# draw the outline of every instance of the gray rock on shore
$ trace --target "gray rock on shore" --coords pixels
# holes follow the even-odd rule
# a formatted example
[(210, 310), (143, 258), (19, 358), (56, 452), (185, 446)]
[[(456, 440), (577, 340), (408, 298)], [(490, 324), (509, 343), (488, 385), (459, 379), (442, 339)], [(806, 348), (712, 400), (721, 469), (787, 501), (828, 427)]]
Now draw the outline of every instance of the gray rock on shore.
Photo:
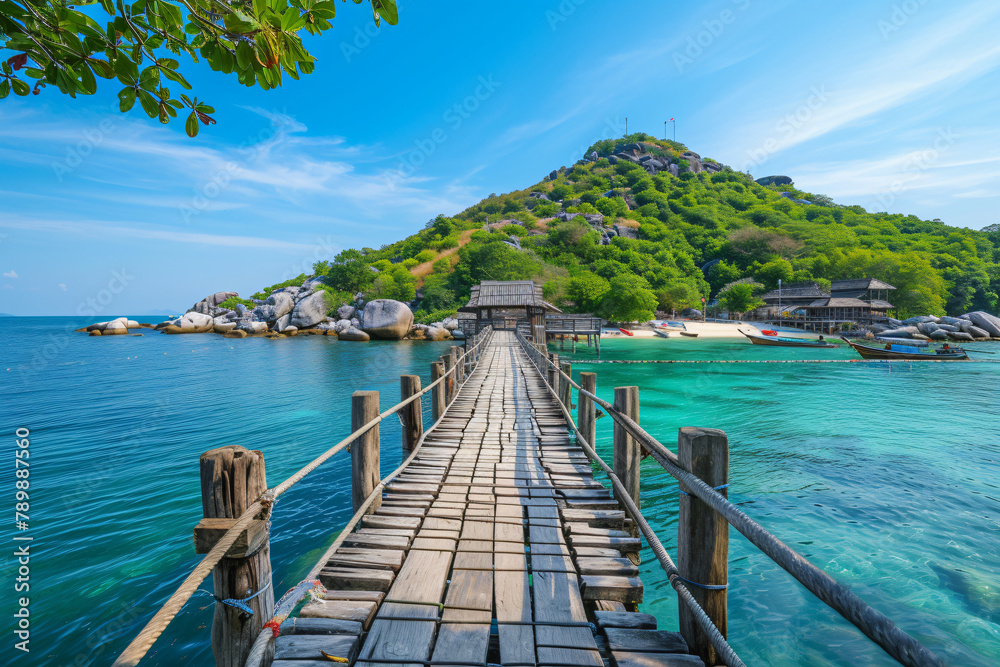
[(387, 340), (400, 340), (410, 332), (413, 322), (413, 313), (406, 304), (398, 301), (386, 299), (375, 299), (366, 304), (363, 311), (363, 330), (372, 337)]
[(291, 313), (291, 317), (290, 324), (300, 329), (313, 327), (320, 322), (325, 320), (329, 307), (325, 291), (319, 291), (311, 294), (298, 301)]
[(239, 296), (237, 292), (218, 292), (204, 298), (193, 306), (188, 312), (195, 312), (214, 317), (222, 314), (226, 310), (217, 306), (231, 297)]
[(1000, 337), (1000, 318), (994, 316), (982, 311), (976, 311), (965, 314), (963, 317), (967, 317), (975, 326), (987, 332), (992, 337)]
[(343, 331), (338, 333), (339, 340), (347, 341), (366, 342), (370, 340), (369, 334), (353, 327), (349, 327)]

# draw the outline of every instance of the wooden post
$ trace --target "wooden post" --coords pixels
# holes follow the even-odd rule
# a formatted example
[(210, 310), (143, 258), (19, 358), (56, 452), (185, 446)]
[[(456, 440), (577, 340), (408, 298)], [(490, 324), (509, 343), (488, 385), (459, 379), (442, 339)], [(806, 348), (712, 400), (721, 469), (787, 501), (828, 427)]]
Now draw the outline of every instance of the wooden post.
[(559, 396), (559, 376), (558, 372), (559, 364), (559, 353), (552, 353), (549, 357), (552, 363), (547, 368), (549, 383), (557, 396)]
[[(681, 494), (680, 498), (678, 526), (678, 568), (681, 576), (691, 581), (708, 585), (724, 585), (728, 583), (728, 524), (723, 517), (695, 496)], [(680, 428), (678, 437), (680, 466), (701, 479), (713, 488), (728, 484), (729, 451), (727, 435), (721, 430), (696, 428)], [(701, 657), (706, 664), (713, 665), (718, 662), (718, 658), (707, 637), (698, 627), (691, 612), (682, 603), (679, 607), (680, 630), (693, 654)], [(709, 590), (688, 584), (689, 590), (719, 630), (724, 638), (727, 634), (727, 590)], [(682, 483), (680, 488), (685, 494), (691, 490)], [(728, 497), (727, 488), (717, 489), (724, 496)]]
[(456, 367), (456, 385), (460, 385), (464, 379), (464, 360), (459, 364), (459, 360), (462, 356), (462, 348), (459, 346), (451, 346), (451, 353), (455, 359)]
[[(613, 458), (613, 469), (637, 507), (640, 507), (640, 447), (633, 436), (626, 431), (616, 420), (614, 423), (613, 440), (614, 453)], [(637, 386), (615, 387), (613, 407), (619, 412), (629, 417), (639, 424), (639, 399)]]
[[(571, 395), (572, 397), (572, 386), (568, 380), (564, 377), (560, 376), (559, 394), (560, 400), (567, 410), (571, 410), (572, 406)], [(571, 377), (571, 364), (566, 362), (560, 362), (560, 370), (568, 376)]]
[[(251, 647), (264, 624), (273, 615), (274, 603), (266, 515), (260, 515), (213, 570), (214, 594), (221, 599), (243, 600), (255, 612), (249, 616), (236, 607), (220, 603), (215, 604), (211, 637), (216, 665), (220, 667), (243, 667)], [(266, 489), (264, 458), (260, 451), (251, 451), (239, 446), (227, 446), (206, 452), (200, 456), (201, 487), (204, 519), (195, 530), (196, 552), (207, 553), (235, 521)], [(246, 600), (264, 588), (262, 592), (251, 600)]]
[[(443, 382), (432, 389), (432, 417), (434, 422), (438, 421), (445, 410), (446, 404), (446, 382)], [(445, 371), (445, 366), (443, 362), (439, 361), (431, 363), (431, 381), (434, 382), (443, 376)]]
[[(582, 393), (578, 395), (577, 419), (580, 431), (590, 446), (596, 449), (596, 429), (595, 406), (591, 398)], [(596, 395), (596, 373), (583, 371), (580, 375), (580, 385), (583, 389)]]
[[(413, 450), (423, 433), (424, 429), (423, 425), (422, 398), (418, 398), (403, 408), (400, 413), (402, 424), (402, 445), (404, 457)], [(401, 387), (401, 400), (405, 400), (421, 391), (421, 384), (420, 377), (416, 375), (402, 375), (400, 379)]]
[(455, 378), (455, 374), (453, 370), (455, 366), (455, 357), (453, 352), (442, 356), (447, 377), (444, 383), (446, 386), (446, 394), (445, 392), (446, 403), (450, 403), (454, 395), (456, 389)]
[[(351, 443), (352, 477), (352, 496), (354, 513), (358, 510), (380, 481), (380, 443), (379, 426), (377, 424)], [(355, 391), (352, 396), (352, 405), (351, 428), (352, 432), (379, 416), (379, 391)], [(380, 499), (376, 499), (369, 508), (368, 513), (373, 513), (380, 505)]]

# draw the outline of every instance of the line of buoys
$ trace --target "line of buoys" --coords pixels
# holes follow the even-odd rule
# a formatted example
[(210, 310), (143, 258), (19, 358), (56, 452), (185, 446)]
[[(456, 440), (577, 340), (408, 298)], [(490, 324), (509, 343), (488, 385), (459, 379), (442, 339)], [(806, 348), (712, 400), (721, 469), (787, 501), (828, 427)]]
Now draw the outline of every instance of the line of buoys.
[(800, 363), (804, 364), (821, 363), (854, 363), (887, 364), (932, 363), (1000, 363), (1000, 360), (973, 359), (961, 360), (933, 359), (896, 360), (878, 359), (834, 359), (830, 360), (574, 360), (575, 363), (588, 364), (713, 364), (717, 363), (730, 364)]

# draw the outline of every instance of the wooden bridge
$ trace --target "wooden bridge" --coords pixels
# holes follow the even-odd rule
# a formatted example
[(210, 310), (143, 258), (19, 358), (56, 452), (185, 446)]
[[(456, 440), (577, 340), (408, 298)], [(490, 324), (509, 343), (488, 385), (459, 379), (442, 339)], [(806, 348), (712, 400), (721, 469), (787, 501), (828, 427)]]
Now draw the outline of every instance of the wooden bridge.
[[(216, 664), (237, 667), (317, 667), (337, 662), (360, 666), (550, 667), (632, 667), (690, 665), (744, 665), (725, 639), (729, 526), (733, 527), (903, 665), (941, 665), (935, 656), (848, 590), (779, 541), (728, 501), (728, 442), (721, 430), (680, 429), (677, 455), (639, 427), (638, 387), (616, 388), (614, 405), (597, 397), (595, 373), (582, 373), (577, 385), (568, 366), (515, 331), (494, 331), (488, 327), (432, 365), (432, 384), (421, 391), (418, 376), (401, 377), (402, 402), (379, 414), (377, 391), (354, 393), (351, 434), (283, 483), (263, 493), (263, 457), (238, 447), (213, 450), (201, 456), (205, 519), (194, 531), (199, 550), (207, 556), (116, 661), (115, 666), (136, 665), (206, 576), (212, 572), (217, 600), (212, 636)], [(267, 544), (268, 517), (275, 500), (309, 472), (350, 445), (355, 515), (301, 584), (273, 602)], [(681, 484), (677, 566), (639, 510), (639, 459), (649, 454)], [(637, 567), (642, 537), (680, 598), (680, 632), (657, 629), (657, 618), (637, 611), (644, 593)], [(403, 425), (404, 461), (392, 474), (379, 481), (379, 421), (397, 414)], [(596, 404), (615, 420), (614, 466), (607, 465), (593, 450)], [(424, 433), (420, 398), (431, 391), (434, 424)], [(592, 476), (596, 467), (608, 475), (615, 497)], [(571, 413), (573, 388), (577, 389), (577, 425)]]

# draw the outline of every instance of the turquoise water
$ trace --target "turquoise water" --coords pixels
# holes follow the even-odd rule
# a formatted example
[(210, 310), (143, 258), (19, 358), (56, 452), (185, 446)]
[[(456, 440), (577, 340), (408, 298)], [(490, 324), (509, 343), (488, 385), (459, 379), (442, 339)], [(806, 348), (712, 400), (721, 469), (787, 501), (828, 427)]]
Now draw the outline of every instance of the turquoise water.
[[(71, 331), (92, 321), (75, 318), (0, 318), (0, 385), (6, 466), (0, 486), (13, 514), (15, 428), (30, 428), (31, 536), (31, 653), (12, 657), (9, 665), (108, 665), (200, 560), (194, 553), (191, 531), (201, 516), (197, 457), (210, 448), (234, 443), (265, 452), (268, 485), (277, 484), (350, 432), (350, 395), (355, 389), (379, 389), (383, 408), (399, 401), (399, 374), (414, 373), (429, 383), (429, 364), (446, 351), (447, 343), (413, 342), (356, 344), (325, 337), (228, 339), (212, 335), (170, 336), (148, 332), (142, 337), (123, 336), (94, 338)], [(300, 581), (351, 514), (349, 455), (341, 453), (283, 496), (274, 512), (271, 545), (275, 589), (278, 595)], [(195, 596), (155, 645), (145, 665), (210, 665), (211, 597)], [(399, 423), (389, 419), (381, 425), (383, 475), (398, 466), (401, 456)], [(10, 619), (17, 601), (11, 592), (17, 564), (6, 547), (2, 573), (4, 617)], [(7, 544), (14, 544), (13, 516), (3, 527)], [(3, 632), (12, 638), (13, 619)], [(7, 644), (3, 655), (15, 654)]]
[[(0, 398), (8, 451), (14, 450), (14, 429), (31, 428), (31, 654), (10, 659), (12, 665), (107, 665), (196, 564), (190, 531), (200, 517), (198, 455), (213, 447), (234, 443), (265, 452), (269, 485), (277, 483), (348, 433), (351, 391), (378, 388), (384, 408), (398, 401), (398, 374), (415, 372), (428, 382), (430, 364), (448, 344), (420, 342), (353, 344), (326, 337), (230, 340), (208, 335), (89, 338), (71, 330), (90, 321), (73, 318), (4, 318), (0, 320)], [(955, 665), (996, 665), (1000, 660), (1000, 603), (995, 582), (1000, 565), (1000, 426), (995, 412), (1000, 392), (1000, 365), (801, 365), (584, 365), (593, 355), (583, 347), (573, 371), (595, 370), (601, 395), (610, 398), (614, 385), (640, 384), (643, 425), (667, 443), (684, 424), (722, 428), (731, 440), (732, 499), (759, 521)], [(749, 665), (891, 665), (880, 650), (734, 533), (731, 542), (730, 639)], [(338, 455), (286, 494), (276, 506), (271, 540), (277, 594), (298, 582), (350, 515), (347, 455)], [(751, 347), (744, 340), (605, 340), (603, 358), (851, 358), (851, 352)], [(209, 665), (210, 598), (197, 596), (184, 608), (143, 665)], [(648, 459), (643, 468), (644, 511), (674, 552), (676, 494), (673, 482)], [(676, 600), (647, 552), (644, 556), (645, 609), (659, 614), (662, 628), (675, 629)], [(398, 423), (383, 422), (383, 474), (400, 462)], [(3, 563), (3, 604), (12, 611), (15, 564), (9, 549)], [(601, 453), (610, 455), (610, 418), (598, 420)], [(0, 489), (13, 489), (12, 464), (3, 471)], [(13, 525), (6, 524), (5, 539), (12, 545)]]
[[(576, 353), (551, 347), (573, 361), (574, 375), (587, 370), (598, 373), (598, 394), (610, 402), (614, 386), (639, 385), (642, 426), (676, 452), (676, 430), (685, 425), (725, 430), (730, 440), (730, 499), (771, 532), (853, 590), (952, 665), (1000, 665), (1000, 375), (1000, 364), (587, 364), (596, 356), (583, 345)], [(730, 534), (729, 639), (749, 665), (894, 665), (894, 661), (734, 531)], [(736, 339), (614, 339), (602, 341), (602, 359), (855, 359), (849, 349), (821, 351), (753, 346)], [(642, 465), (642, 508), (672, 555), (676, 556), (677, 484), (649, 457)], [(661, 628), (676, 629), (676, 596), (647, 548), (641, 569), (646, 592), (642, 610), (658, 615)], [(611, 461), (611, 418), (598, 419), (598, 451)], [(1000, 347), (986, 343), (969, 347), (1000, 352)]]

